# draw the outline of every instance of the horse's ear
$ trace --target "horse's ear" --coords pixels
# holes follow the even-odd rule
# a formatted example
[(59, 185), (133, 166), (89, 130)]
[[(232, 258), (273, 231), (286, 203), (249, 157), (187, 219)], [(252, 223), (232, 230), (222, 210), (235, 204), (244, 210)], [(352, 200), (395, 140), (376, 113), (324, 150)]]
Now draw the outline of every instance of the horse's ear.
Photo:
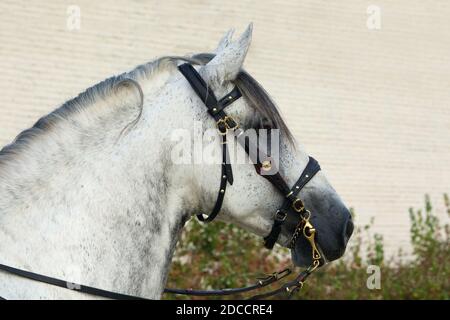
[[(227, 81), (234, 80), (242, 67), (244, 61), (251, 42), (252, 34), (252, 24), (250, 24), (238, 40), (230, 43), (222, 48), (219, 46), (220, 51), (216, 52), (216, 55), (201, 71), (203, 78), (209, 83), (216, 83), (220, 85)], [(228, 42), (231, 37), (226, 37), (230, 33), (229, 31), (222, 42)]]
[(227, 46), (228, 47), (232, 40), (232, 37), (234, 32), (234, 28), (231, 28), (223, 37), (220, 41), (216, 49), (215, 51), (214, 49), (214, 53), (217, 54), (224, 50)]

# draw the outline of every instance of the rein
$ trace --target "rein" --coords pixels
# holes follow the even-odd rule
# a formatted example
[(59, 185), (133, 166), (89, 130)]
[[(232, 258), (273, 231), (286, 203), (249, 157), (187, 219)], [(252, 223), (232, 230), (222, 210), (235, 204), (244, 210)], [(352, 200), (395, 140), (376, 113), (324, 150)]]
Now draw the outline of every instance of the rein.
[[(320, 170), (320, 166), (314, 158), (310, 157), (307, 165), (292, 188), (290, 188), (278, 171), (268, 153), (259, 146), (245, 138), (244, 132), (233, 118), (227, 115), (224, 109), (242, 96), (240, 90), (236, 87), (222, 99), (218, 100), (212, 91), (191, 64), (186, 63), (179, 66), (179, 70), (205, 105), (209, 114), (213, 117), (216, 122), (218, 131), (222, 139), (222, 153), (221, 176), (217, 200), (210, 214), (206, 217), (202, 214), (196, 215), (200, 221), (206, 223), (213, 221), (221, 210), (226, 190), (227, 184), (233, 185), (233, 176), (227, 144), (227, 134), (231, 133), (245, 150), (255, 165), (256, 173), (266, 179), (284, 195), (285, 199), (280, 209), (276, 211), (271, 231), (264, 239), (264, 247), (272, 249), (283, 228), (292, 235), (288, 245), (290, 249), (294, 248), (296, 241), (302, 236), (307, 240), (311, 248), (312, 263), (307, 269), (301, 272), (292, 280), (285, 283), (278, 288), (274, 290), (252, 296), (248, 299), (263, 299), (283, 293), (287, 293), (290, 298), (303, 287), (305, 281), (323, 262), (315, 238), (316, 231), (310, 221), (311, 214), (297, 196), (302, 189)], [(144, 298), (123, 294), (69, 282), (62, 280), (0, 264), (0, 270), (25, 278), (39, 282), (92, 295), (111, 299), (124, 300), (148, 300)], [(257, 283), (245, 287), (216, 290), (200, 290), (165, 288), (163, 293), (198, 296), (220, 296), (250, 292), (263, 288), (283, 279), (293, 272), (289, 269), (285, 269), (257, 279)]]

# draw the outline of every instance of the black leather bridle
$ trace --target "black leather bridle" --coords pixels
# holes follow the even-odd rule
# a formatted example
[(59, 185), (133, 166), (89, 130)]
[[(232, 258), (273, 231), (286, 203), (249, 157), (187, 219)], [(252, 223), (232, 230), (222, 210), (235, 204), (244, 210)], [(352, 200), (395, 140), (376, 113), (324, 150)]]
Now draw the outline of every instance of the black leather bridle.
[(309, 215), (306, 210), (303, 203), (297, 196), (302, 189), (313, 177), (316, 173), (320, 171), (320, 166), (314, 158), (310, 157), (307, 165), (297, 181), (292, 188), (290, 188), (275, 166), (275, 164), (267, 153), (262, 150), (260, 145), (249, 145), (255, 142), (245, 138), (244, 132), (233, 118), (226, 113), (224, 109), (242, 96), (237, 86), (228, 94), (218, 101), (213, 92), (191, 64), (186, 63), (179, 66), (180, 71), (207, 108), (208, 113), (213, 117), (217, 124), (217, 128), (222, 138), (222, 176), (219, 191), (215, 205), (212, 211), (206, 218), (202, 215), (197, 215), (198, 219), (203, 222), (211, 222), (221, 210), (226, 189), (227, 181), (231, 186), (233, 183), (232, 169), (228, 154), (227, 138), (227, 134), (232, 132), (238, 141), (249, 155), (255, 165), (256, 173), (270, 181), (285, 197), (283, 204), (277, 211), (274, 218), (274, 223), (270, 232), (264, 239), (265, 248), (272, 249), (280, 234), (284, 224), (291, 224), (291, 229), (297, 227), (300, 217), (305, 214)]
[[(219, 100), (215, 96), (213, 92), (191, 64), (187, 63), (178, 66), (179, 70), (205, 105), (209, 114), (213, 117), (217, 124), (217, 128), (222, 140), (222, 169), (219, 190), (216, 202), (210, 214), (206, 217), (202, 214), (196, 215), (199, 220), (206, 223), (213, 221), (221, 211), (227, 184), (233, 185), (233, 174), (228, 152), (227, 135), (231, 133), (245, 150), (255, 165), (256, 172), (270, 182), (285, 198), (281, 207), (276, 211), (271, 231), (264, 239), (264, 246), (269, 249), (273, 248), (283, 228), (291, 237), (287, 247), (293, 248), (298, 238), (303, 235), (311, 246), (312, 264), (292, 280), (286, 283), (279, 288), (269, 292), (251, 297), (251, 299), (262, 299), (283, 292), (288, 292), (290, 296), (295, 292), (301, 289), (305, 280), (322, 262), (322, 258), (315, 241), (315, 230), (310, 221), (311, 214), (297, 196), (302, 189), (320, 170), (320, 166), (314, 158), (310, 157), (307, 165), (293, 187), (289, 187), (277, 169), (269, 154), (258, 145), (253, 145), (255, 142), (245, 138), (244, 131), (233, 118), (226, 113), (224, 109), (242, 96), (240, 91), (236, 85), (232, 91)], [(40, 282), (97, 296), (113, 299), (144, 299), (139, 297), (122, 294), (73, 283), (0, 264), (0, 270), (22, 277)], [(291, 269), (286, 269), (258, 279), (256, 284), (241, 288), (217, 290), (194, 290), (166, 288), (165, 293), (203, 296), (212, 295), (228, 295), (248, 292), (265, 287), (291, 274)]]

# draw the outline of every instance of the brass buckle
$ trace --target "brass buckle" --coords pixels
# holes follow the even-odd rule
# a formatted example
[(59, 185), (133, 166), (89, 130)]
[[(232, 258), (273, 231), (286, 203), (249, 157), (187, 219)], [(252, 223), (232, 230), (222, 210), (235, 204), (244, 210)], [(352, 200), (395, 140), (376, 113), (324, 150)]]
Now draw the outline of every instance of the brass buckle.
[(239, 126), (239, 124), (231, 117), (230, 116), (226, 116), (225, 118), (225, 122), (227, 126), (228, 130), (236, 130)]
[(228, 130), (236, 130), (239, 126), (237, 122), (231, 117), (229, 116), (225, 116), (225, 117), (218, 120), (217, 123), (218, 130), (220, 135), (226, 135), (228, 132)]
[(300, 213), (304, 211), (305, 209), (303, 202), (298, 198), (296, 198), (292, 203), (292, 207), (296, 212)]
[(268, 274), (264, 276), (260, 277), (257, 278), (259, 285), (263, 286), (264, 285), (272, 283), (282, 279), (291, 274), (292, 271), (288, 268), (285, 269), (281, 271), (272, 273), (273, 274)]
[(297, 292), (298, 291), (302, 289), (304, 285), (304, 282), (302, 281), (298, 281), (297, 283), (292, 285), (285, 288), (286, 292), (290, 294), (288, 295), (291, 296)]
[(225, 120), (225, 118), (222, 118), (217, 121), (217, 126), (219, 134), (220, 135), (226, 135), (228, 132), (228, 128), (227, 124)]

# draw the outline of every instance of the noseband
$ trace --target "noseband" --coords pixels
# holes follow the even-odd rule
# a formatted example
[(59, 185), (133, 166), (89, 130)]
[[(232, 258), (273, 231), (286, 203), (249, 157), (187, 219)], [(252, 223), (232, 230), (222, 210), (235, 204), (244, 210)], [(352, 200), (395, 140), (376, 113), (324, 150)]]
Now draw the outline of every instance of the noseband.
[[(311, 157), (296, 183), (290, 188), (277, 169), (274, 162), (266, 151), (255, 142), (245, 138), (244, 131), (232, 117), (226, 114), (224, 109), (242, 96), (240, 90), (235, 86), (232, 91), (219, 100), (215, 96), (213, 92), (192, 65), (186, 63), (179, 66), (179, 70), (205, 105), (208, 113), (216, 120), (218, 132), (222, 139), (222, 153), (221, 176), (219, 190), (216, 202), (210, 214), (206, 217), (202, 214), (196, 215), (199, 220), (206, 223), (213, 221), (221, 210), (226, 190), (227, 184), (233, 185), (233, 175), (228, 151), (227, 136), (230, 132), (245, 150), (254, 164), (257, 174), (269, 181), (285, 198), (281, 207), (275, 212), (273, 225), (270, 232), (264, 239), (264, 246), (269, 249), (273, 248), (282, 230), (291, 235), (287, 246), (293, 249), (298, 238), (302, 236), (309, 242), (311, 248), (312, 262), (310, 266), (296, 277), (275, 290), (251, 297), (250, 299), (263, 299), (284, 292), (288, 292), (290, 297), (303, 287), (303, 283), (311, 273), (321, 265), (322, 258), (315, 241), (316, 230), (310, 222), (311, 214), (305, 207), (303, 202), (297, 196), (303, 188), (320, 170), (320, 166), (316, 160)], [(122, 294), (73, 283), (0, 264), (0, 270), (25, 278), (44, 283), (93, 295), (113, 299), (143, 299), (143, 298)], [(165, 293), (202, 296), (239, 294), (262, 288), (274, 283), (291, 274), (291, 269), (286, 269), (258, 279), (256, 284), (240, 288), (217, 290), (194, 290), (166, 288)]]

